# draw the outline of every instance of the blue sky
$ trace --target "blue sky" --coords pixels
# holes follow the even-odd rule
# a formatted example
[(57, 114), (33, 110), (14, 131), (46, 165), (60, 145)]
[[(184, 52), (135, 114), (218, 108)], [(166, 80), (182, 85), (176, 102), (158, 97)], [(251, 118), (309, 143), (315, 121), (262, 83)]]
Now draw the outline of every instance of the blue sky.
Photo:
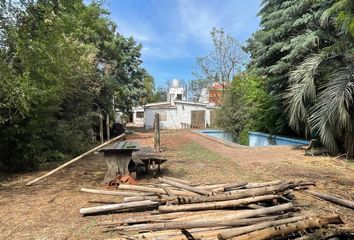
[(213, 27), (222, 28), (242, 43), (254, 32), (258, 29), (259, 21), (256, 15), (259, 9), (260, 0), (106, 0), (106, 7), (110, 10), (112, 20), (117, 24), (119, 32), (126, 36), (133, 36), (137, 42), (141, 42), (143, 46), (142, 53), (143, 65), (154, 78), (156, 86), (165, 86), (167, 81), (174, 78), (178, 78), (186, 82), (194, 78), (191, 73), (195, 64), (196, 57), (208, 54), (212, 47), (210, 36), (210, 32)]

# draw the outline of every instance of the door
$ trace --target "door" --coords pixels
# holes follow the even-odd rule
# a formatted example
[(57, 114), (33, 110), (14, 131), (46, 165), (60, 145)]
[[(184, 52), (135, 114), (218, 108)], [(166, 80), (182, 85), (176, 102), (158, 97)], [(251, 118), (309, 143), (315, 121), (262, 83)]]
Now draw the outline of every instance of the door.
[(203, 110), (193, 110), (195, 111), (191, 111), (191, 128), (205, 128), (205, 111)]

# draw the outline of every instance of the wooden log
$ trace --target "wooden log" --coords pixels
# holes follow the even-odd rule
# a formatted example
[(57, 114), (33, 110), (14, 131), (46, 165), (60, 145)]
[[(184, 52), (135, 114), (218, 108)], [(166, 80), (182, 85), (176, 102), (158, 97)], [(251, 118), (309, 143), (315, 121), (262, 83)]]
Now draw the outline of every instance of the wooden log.
[(127, 196), (129, 197), (124, 197), (123, 201), (126, 202), (133, 202), (137, 201), (150, 200), (157, 201), (161, 199), (159, 196)]
[(159, 178), (160, 181), (179, 188), (192, 192), (203, 195), (211, 195), (212, 193), (212, 192), (205, 190), (194, 187), (184, 184), (167, 179), (163, 178)]
[(307, 190), (304, 190), (304, 192), (310, 195), (315, 196), (321, 199), (326, 200), (339, 205), (342, 206), (347, 207), (353, 209), (354, 209), (354, 202), (349, 200), (346, 200), (329, 195), (316, 192)]
[[(181, 234), (181, 230), (177, 229), (173, 230), (166, 230), (150, 232), (142, 233), (131, 236), (135, 239), (154, 240), (158, 240), (183, 239), (188, 239), (183, 235)], [(197, 228), (189, 229), (187, 230), (191, 233), (195, 233), (197, 234), (201, 232), (211, 231), (223, 229), (226, 227), (213, 227), (211, 228)]]
[(184, 184), (191, 185), (192, 183), (190, 181), (184, 180), (177, 178), (167, 176), (163, 176), (163, 178), (171, 180), (177, 182)]
[(327, 217), (323, 218), (315, 217), (303, 220), (303, 221), (293, 223), (285, 224), (274, 227), (267, 228), (242, 235), (231, 238), (229, 239), (236, 240), (249, 240), (258, 239), (256, 240), (270, 239), (279, 236), (285, 236), (293, 233), (302, 232), (308, 229), (322, 228), (326, 226), (331, 223), (340, 223), (342, 222), (338, 215), (331, 217)]
[[(166, 194), (166, 193), (163, 189), (154, 187), (149, 187), (134, 185), (120, 184), (118, 188), (120, 189), (127, 190), (137, 191), (142, 192), (155, 193), (162, 194)], [(186, 191), (172, 190), (171, 188), (171, 192), (176, 195), (185, 196), (194, 196), (197, 194), (190, 192)]]
[(292, 205), (288, 205), (282, 204), (284, 205), (273, 206), (275, 207), (269, 207), (261, 209), (247, 210), (239, 210), (231, 212), (225, 212), (225, 210), (222, 211), (222, 213), (215, 213), (200, 215), (198, 218), (198, 215), (192, 216), (186, 216), (178, 218), (175, 218), (174, 221), (194, 221), (207, 220), (212, 219), (216, 221), (234, 221), (239, 219), (257, 217), (262, 215), (273, 214), (277, 214), (283, 211), (287, 211), (292, 209), (293, 207)]
[(165, 191), (167, 195), (171, 197), (175, 197), (175, 196), (168, 187), (164, 186), (161, 186), (161, 188)]
[(142, 197), (147, 195), (142, 193), (136, 192), (132, 192), (114, 191), (107, 190), (95, 189), (81, 188), (80, 191), (88, 193), (98, 194), (107, 195), (124, 196), (137, 196)]
[(275, 181), (268, 182), (252, 183), (248, 183), (246, 186), (245, 184), (245, 188), (256, 188), (270, 186), (274, 185), (278, 185), (284, 183), (283, 181), (277, 180)]
[(238, 189), (243, 188), (249, 183), (228, 183), (230, 184), (226, 184), (221, 187), (220, 187), (212, 190), (215, 191), (223, 191), (221, 192), (228, 191), (234, 189)]
[(201, 202), (213, 202), (217, 201), (234, 200), (249, 197), (262, 195), (271, 194), (272, 194), (283, 191), (294, 185), (288, 184), (282, 184), (284, 185), (280, 185), (267, 187), (252, 189), (245, 190), (240, 192), (233, 192), (227, 193), (220, 195), (206, 196), (184, 197), (177, 197), (175, 203), (178, 204), (203, 203)]
[(265, 195), (263, 196), (259, 196), (234, 200), (222, 201), (216, 202), (196, 203), (192, 204), (180, 205), (159, 206), (159, 211), (164, 213), (169, 212), (188, 211), (207, 210), (218, 209), (229, 208), (238, 206), (252, 203), (261, 201), (268, 200), (276, 199), (280, 197), (279, 195)]
[(249, 225), (265, 221), (270, 221), (281, 218), (280, 216), (269, 216), (265, 217), (255, 218), (242, 219), (235, 221), (236, 220), (222, 221), (207, 220), (188, 222), (178, 222), (172, 221), (159, 223), (141, 224), (130, 226), (119, 226), (109, 230), (113, 231), (115, 230), (132, 231), (158, 231), (163, 230), (180, 229), (185, 228), (183, 229), (200, 228), (218, 227), (229, 226), (242, 226)]
[(130, 224), (146, 222), (157, 222), (169, 220), (182, 218), (195, 216), (199, 217), (200, 216), (204, 216), (212, 214), (226, 214), (231, 212), (235, 212), (236, 211), (210, 210), (206, 210), (208, 211), (190, 212), (179, 212), (163, 214), (153, 215), (135, 216), (123, 219), (121, 218), (118, 220), (103, 222), (102, 222), (97, 225), (111, 225)]
[(80, 210), (80, 214), (85, 215), (91, 214), (106, 213), (108, 212), (122, 210), (126, 209), (130, 209), (149, 208), (156, 207), (160, 204), (158, 202), (154, 202), (150, 200), (146, 200), (144, 201), (130, 202), (126, 203), (114, 204), (110, 204), (99, 206), (94, 207), (82, 208)]
[(269, 227), (281, 225), (295, 222), (305, 220), (303, 219), (310, 218), (307, 216), (299, 216), (295, 217), (283, 219), (272, 221), (263, 222), (256, 224), (250, 226), (227, 230), (224, 231), (218, 235), (218, 239), (221, 240), (227, 239), (236, 236), (255, 231)]
[(51, 175), (67, 166), (72, 164), (73, 163), (94, 152), (101, 148), (110, 144), (124, 137), (125, 137), (125, 133), (123, 134), (122, 134), (94, 148), (67, 162), (62, 165), (43, 175), (27, 183), (26, 182), (26, 186), (29, 186)]
[(334, 228), (323, 228), (316, 231), (312, 233), (308, 233), (305, 235), (295, 239), (298, 240), (309, 240), (328, 239), (354, 239), (354, 228), (346, 227), (338, 227)]

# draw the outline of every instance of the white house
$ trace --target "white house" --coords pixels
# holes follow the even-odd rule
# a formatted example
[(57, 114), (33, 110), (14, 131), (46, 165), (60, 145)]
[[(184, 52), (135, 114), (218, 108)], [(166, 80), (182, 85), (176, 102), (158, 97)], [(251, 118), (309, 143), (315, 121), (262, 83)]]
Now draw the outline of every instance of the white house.
[(192, 102), (180, 100), (175, 100), (173, 105), (166, 103), (161, 103), (149, 104), (145, 106), (145, 128), (149, 129), (153, 128), (154, 121), (154, 117), (155, 113), (159, 113), (160, 125), (160, 129), (181, 129), (182, 127), (203, 128), (210, 127), (215, 125), (215, 110), (217, 107), (213, 106), (203, 103)]
[(159, 114), (160, 122), (160, 129), (179, 129), (187, 127), (188, 128), (202, 128), (213, 127), (215, 124), (215, 111), (218, 107), (213, 103), (208, 102), (208, 93), (204, 91), (203, 102), (197, 102), (187, 101), (187, 98), (185, 89), (181, 84), (179, 80), (175, 79), (171, 81), (171, 85), (167, 93), (167, 102), (161, 102), (148, 104), (143, 107), (134, 108), (132, 114), (132, 122), (136, 125), (144, 125), (146, 129), (153, 129), (155, 112)]

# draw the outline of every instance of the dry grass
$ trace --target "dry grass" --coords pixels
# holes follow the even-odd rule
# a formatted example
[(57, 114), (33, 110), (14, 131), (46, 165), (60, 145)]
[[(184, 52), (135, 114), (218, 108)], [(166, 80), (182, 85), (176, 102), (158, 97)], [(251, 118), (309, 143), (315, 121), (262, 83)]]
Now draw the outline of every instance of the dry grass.
[[(281, 147), (263, 148), (231, 148), (186, 131), (167, 131), (162, 133), (162, 148), (169, 161), (163, 165), (163, 174), (188, 179), (197, 182), (211, 183), (216, 181), (220, 182), (241, 181), (268, 181), (278, 179), (300, 179), (316, 181), (317, 185), (316, 190), (349, 199), (353, 193), (354, 179), (354, 169), (352, 163), (328, 157), (305, 157), (301, 151)], [(107, 239), (118, 234), (101, 233), (102, 228), (95, 225), (99, 222), (122, 217), (122, 214), (117, 214), (86, 217), (80, 217), (79, 208), (92, 205), (87, 202), (91, 200), (102, 201), (120, 201), (121, 197), (103, 196), (87, 194), (79, 192), (80, 187), (101, 187), (105, 171), (105, 165), (103, 159), (97, 155), (88, 159), (80, 161), (66, 168), (37, 185), (28, 188), (24, 186), (26, 182), (42, 174), (42, 172), (14, 175), (0, 183), (0, 239)], [(351, 210), (301, 194), (297, 194), (298, 201), (306, 211), (323, 214), (339, 213), (349, 225), (353, 225), (354, 214)], [(151, 133), (138, 133), (129, 138), (135, 139), (143, 145), (152, 145)], [(149, 176), (138, 181), (145, 183), (157, 180)]]

